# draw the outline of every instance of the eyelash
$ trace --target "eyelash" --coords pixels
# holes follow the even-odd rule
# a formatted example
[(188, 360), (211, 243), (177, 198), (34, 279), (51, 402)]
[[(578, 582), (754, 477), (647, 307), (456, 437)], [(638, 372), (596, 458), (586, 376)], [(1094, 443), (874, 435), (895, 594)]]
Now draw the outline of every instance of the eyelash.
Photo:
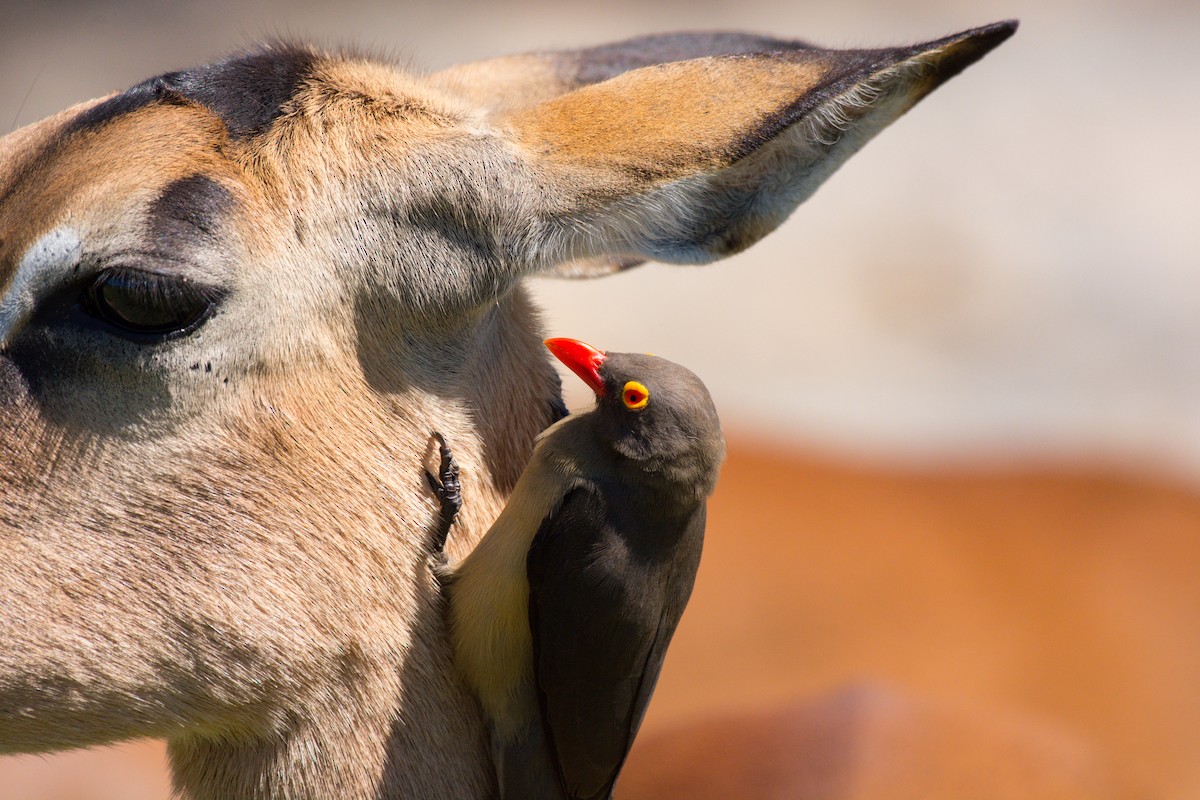
[(107, 269), (98, 274), (84, 292), (81, 305), (90, 315), (105, 323), (120, 335), (139, 341), (160, 340), (190, 332), (206, 320), (223, 294), (220, 290), (178, 277), (170, 277), (140, 269), (119, 267)]

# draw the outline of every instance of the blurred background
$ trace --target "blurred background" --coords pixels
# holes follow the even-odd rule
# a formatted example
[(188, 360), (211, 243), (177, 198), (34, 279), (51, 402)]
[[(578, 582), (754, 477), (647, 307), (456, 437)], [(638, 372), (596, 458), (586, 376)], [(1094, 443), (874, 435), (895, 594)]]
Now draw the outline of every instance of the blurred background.
[[(1194, 48), (1200, 5), (1183, 1), (885, 0), (814, 3), (768, 0), (647, 2), (255, 2), (6, 0), (0, 25), (0, 125), (18, 126), (158, 73), (209, 61), (267, 35), (365, 47), (427, 69), (511, 52), (584, 46), (667, 29), (738, 29), (844, 47), (912, 43), (1010, 17), (1022, 21), (1018, 35), (923, 102), (854, 157), (778, 231), (742, 255), (701, 269), (651, 265), (602, 281), (537, 283), (550, 331), (616, 350), (651, 351), (686, 364), (707, 380), (727, 426), (731, 454), (716, 496), (700, 578), (619, 797), (735, 797), (717, 776), (724, 760), (758, 776), (749, 797), (1199, 797), (1200, 793), (1200, 579), (1200, 163)], [(170, 791), (160, 744), (144, 743), (62, 756), (0, 758), (0, 798), (163, 800)], [(699, 787), (658, 767), (704, 754)]]

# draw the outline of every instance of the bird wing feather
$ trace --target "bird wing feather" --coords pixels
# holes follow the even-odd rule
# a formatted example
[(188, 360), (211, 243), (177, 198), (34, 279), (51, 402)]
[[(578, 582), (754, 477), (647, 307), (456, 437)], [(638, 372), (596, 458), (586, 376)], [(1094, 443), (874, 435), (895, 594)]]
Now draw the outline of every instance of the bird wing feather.
[[(527, 566), (530, 589), (529, 609), (534, 659), (534, 673), (543, 725), (567, 795), (578, 799), (608, 798), (645, 712), (665, 656), (666, 649), (690, 592), (699, 556), (699, 546), (686, 550), (681, 558), (632, 546), (661, 536), (661, 531), (646, 529), (657, 524), (654, 515), (620, 513), (619, 502), (607, 503), (603, 492), (586, 484), (569, 492), (557, 510), (542, 523), (530, 549)], [(703, 536), (703, 506), (683, 523), (695, 536)]]

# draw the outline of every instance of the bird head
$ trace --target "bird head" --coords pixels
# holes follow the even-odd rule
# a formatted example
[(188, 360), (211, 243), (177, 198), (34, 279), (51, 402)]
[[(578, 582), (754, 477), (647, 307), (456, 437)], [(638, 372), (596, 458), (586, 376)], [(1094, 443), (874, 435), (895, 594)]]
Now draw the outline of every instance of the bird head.
[(590, 387), (596, 395), (597, 405), (591, 415), (598, 434), (618, 455), (637, 463), (639, 469), (649, 473), (658, 473), (668, 479), (696, 485), (706, 493), (711, 492), (726, 447), (715, 407), (705, 385), (693, 372), (666, 359), (646, 354), (604, 352), (575, 339), (554, 338), (544, 341), (547, 348)]

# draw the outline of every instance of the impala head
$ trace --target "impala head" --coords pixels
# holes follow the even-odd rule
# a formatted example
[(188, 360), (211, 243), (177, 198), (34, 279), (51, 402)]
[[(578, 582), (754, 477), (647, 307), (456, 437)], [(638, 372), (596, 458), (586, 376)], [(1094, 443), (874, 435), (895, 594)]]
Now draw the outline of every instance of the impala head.
[(0, 750), (53, 749), (143, 735), (170, 737), (178, 782), (186, 792), (266, 796), (312, 787), (384, 785), (416, 795), (480, 796), (489, 781), (476, 708), (453, 675), (423, 554), (436, 506), (421, 479), (433, 429), (447, 434), (463, 468), (466, 507), (451, 542), (461, 555), (486, 528), (524, 465), (535, 435), (560, 414), (559, 386), (521, 280), (535, 274), (603, 275), (651, 259), (697, 264), (737, 252), (772, 230), (851, 153), (928, 92), (1009, 36), (1014, 25), (1000, 24), (914, 47), (840, 52), (738, 34), (652, 37), (590, 50), (503, 58), (421, 77), (369, 60), (278, 45), (195, 70), (164, 75), (0, 138), (0, 604), (8, 618), (0, 637)]

